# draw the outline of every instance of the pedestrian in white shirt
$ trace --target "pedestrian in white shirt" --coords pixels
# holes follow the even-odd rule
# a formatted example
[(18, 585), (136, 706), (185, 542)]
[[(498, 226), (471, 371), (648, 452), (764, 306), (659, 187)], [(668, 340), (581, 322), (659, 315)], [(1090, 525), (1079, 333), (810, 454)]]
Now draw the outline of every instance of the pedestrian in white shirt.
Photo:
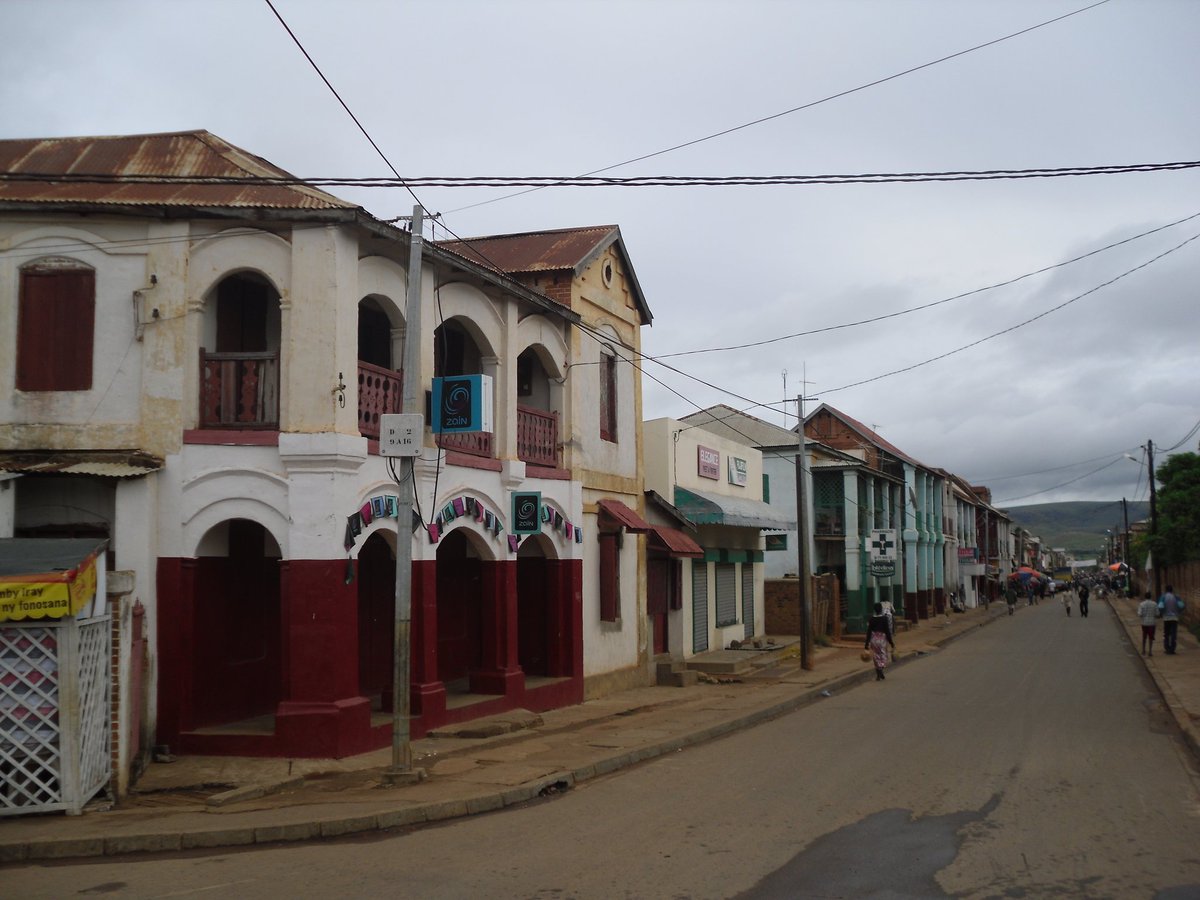
[(1137, 606), (1137, 611), (1142, 627), (1142, 656), (1153, 656), (1153, 645), (1155, 637), (1156, 625), (1159, 614), (1158, 604), (1152, 599), (1151, 594), (1147, 591), (1142, 602)]

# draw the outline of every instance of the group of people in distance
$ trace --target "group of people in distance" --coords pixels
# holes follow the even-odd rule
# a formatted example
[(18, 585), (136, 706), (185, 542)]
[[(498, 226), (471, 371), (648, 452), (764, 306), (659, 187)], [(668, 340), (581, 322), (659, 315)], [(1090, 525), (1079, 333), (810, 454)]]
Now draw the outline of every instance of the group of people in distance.
[[(1163, 649), (1168, 656), (1176, 653), (1178, 628), (1185, 606), (1184, 602), (1175, 592), (1170, 584), (1156, 602), (1148, 590), (1137, 609), (1142, 628), (1142, 655), (1152, 657), (1157, 621), (1161, 618), (1163, 622)], [(877, 602), (868, 621), (862, 659), (871, 661), (875, 668), (877, 681), (885, 680), (885, 671), (894, 653), (894, 632), (890, 604), (885, 605)], [(1009, 615), (1013, 615), (1018, 601), (1018, 590), (1023, 589), (1029, 605), (1036, 605), (1040, 597), (1045, 595), (1046, 583), (1031, 577), (1026, 584), (1018, 584), (1016, 579), (1009, 579), (1005, 586), (1005, 597)], [(1067, 614), (1071, 616), (1072, 596), (1078, 596), (1081, 617), (1088, 617), (1091, 586), (1085, 578), (1070, 587), (1063, 585), (1059, 591)]]

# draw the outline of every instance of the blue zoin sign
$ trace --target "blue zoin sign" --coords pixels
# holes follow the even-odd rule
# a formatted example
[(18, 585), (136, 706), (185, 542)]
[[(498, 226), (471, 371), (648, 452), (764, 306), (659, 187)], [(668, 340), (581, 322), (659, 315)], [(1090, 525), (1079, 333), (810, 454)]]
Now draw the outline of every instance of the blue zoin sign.
[(493, 432), (492, 415), (493, 400), (491, 377), (486, 375), (465, 375), (433, 379), (431, 429), (436, 433)]

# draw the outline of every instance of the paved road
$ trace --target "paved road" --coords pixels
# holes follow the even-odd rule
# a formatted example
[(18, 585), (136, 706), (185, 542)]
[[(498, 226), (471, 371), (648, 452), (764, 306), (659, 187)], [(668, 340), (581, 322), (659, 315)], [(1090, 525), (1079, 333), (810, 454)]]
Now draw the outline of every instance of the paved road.
[(206, 897), (618, 898), (954, 897), (1200, 897), (1200, 851), (1196, 847), (1200, 779), (1107, 605), (1095, 604), (1090, 619), (1067, 618), (1058, 604), (1045, 603), (1006, 617), (888, 675), (776, 721), (585, 785), (556, 799), (404, 834), (301, 846), (78, 864), (23, 866), (0, 870), (0, 893), (12, 898), (85, 896)]

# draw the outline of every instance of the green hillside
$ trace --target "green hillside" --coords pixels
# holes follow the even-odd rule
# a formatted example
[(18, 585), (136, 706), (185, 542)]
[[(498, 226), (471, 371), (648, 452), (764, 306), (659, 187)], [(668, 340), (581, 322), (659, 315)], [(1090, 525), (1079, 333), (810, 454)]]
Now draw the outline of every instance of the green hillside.
[[(1105, 541), (1107, 529), (1117, 533), (1124, 528), (1122, 504), (1120, 500), (1095, 502), (1084, 501), (1053, 503), (1011, 507), (1005, 510), (1014, 522), (1042, 539), (1045, 547), (1063, 548), (1078, 558), (1094, 557), (1100, 553)], [(1149, 502), (1128, 501), (1127, 505), (1129, 525), (1149, 517)]]

